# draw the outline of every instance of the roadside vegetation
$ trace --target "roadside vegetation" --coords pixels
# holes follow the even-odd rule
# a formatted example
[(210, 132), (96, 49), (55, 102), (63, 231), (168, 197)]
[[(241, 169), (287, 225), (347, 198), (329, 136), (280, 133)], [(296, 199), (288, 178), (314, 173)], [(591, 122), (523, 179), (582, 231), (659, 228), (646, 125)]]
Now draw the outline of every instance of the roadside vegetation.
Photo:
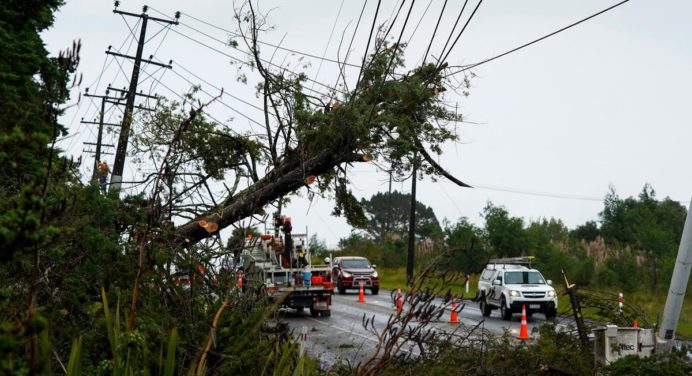
[[(437, 375), (461, 374), (468, 375), (616, 375), (687, 375), (692, 369), (686, 349), (676, 350), (668, 354), (659, 354), (649, 358), (627, 357), (606, 366), (594, 362), (593, 350), (590, 344), (582, 345), (571, 326), (560, 329), (557, 321), (552, 320), (533, 328), (533, 340), (519, 342), (509, 330), (502, 334), (485, 331), (481, 320), (477, 325), (461, 325), (450, 328), (451, 333), (445, 334), (438, 331), (427, 332), (425, 337), (416, 336), (398, 337), (391, 333), (399, 333), (406, 325), (407, 316), (423, 323), (439, 321), (441, 313), (446, 314), (451, 306), (451, 301), (431, 303), (433, 297), (447, 294), (448, 286), (456, 286), (464, 282), (464, 274), (444, 268), (449, 256), (448, 250), (429, 260), (419, 268), (413, 283), (404, 291), (405, 309), (394, 314), (388, 323), (378, 330), (385, 334), (378, 347), (388, 349), (391, 343), (425, 343), (425, 346), (416, 347), (421, 353), (414, 357), (409, 353), (377, 353), (379, 362), (368, 360), (353, 368), (343, 364), (333, 367), (332, 372), (344, 375), (418, 375), (422, 374)], [(364, 325), (368, 328), (372, 323), (366, 321)], [(395, 278), (394, 283), (398, 283), (399, 278)], [(386, 284), (393, 282), (385, 279)]]
[[(684, 223), (686, 207), (668, 198), (658, 199), (653, 188), (646, 184), (637, 197), (620, 198), (613, 188), (604, 199), (604, 206), (598, 218), (570, 230), (558, 219), (553, 218), (528, 221), (511, 215), (505, 208), (488, 203), (483, 211), (484, 225), (478, 226), (463, 218), (456, 222), (444, 221), (440, 223), (432, 210), (421, 203), (416, 204), (421, 214), (416, 235), (416, 262), (421, 265), (443, 250), (452, 250), (452, 255), (445, 267), (470, 276), (470, 292), (466, 298), (475, 296), (478, 276), (488, 259), (498, 257), (535, 256), (534, 264), (547, 278), (552, 280), (558, 292), (564, 288), (563, 270), (571, 283), (576, 283), (584, 300), (583, 311), (586, 317), (607, 321), (612, 318), (612, 305), (599, 303), (611, 299), (615, 305), (619, 292), (624, 294), (625, 304), (641, 314), (636, 318), (642, 324), (654, 324), (662, 313)], [(405, 267), (407, 251), (407, 227), (401, 214), (387, 214), (390, 203), (387, 193), (380, 193), (362, 201), (368, 221), (365, 228), (340, 241), (338, 250), (332, 251), (333, 255), (348, 254), (367, 256), (377, 266), (384, 288), (406, 288)], [(677, 333), (684, 337), (692, 337), (692, 299), (687, 296)], [(410, 203), (410, 195), (393, 192), (391, 201), (393, 213), (407, 213)], [(569, 299), (563, 296), (560, 300), (560, 311), (570, 313)], [(460, 295), (463, 291), (462, 283), (450, 287), (453, 294)]]

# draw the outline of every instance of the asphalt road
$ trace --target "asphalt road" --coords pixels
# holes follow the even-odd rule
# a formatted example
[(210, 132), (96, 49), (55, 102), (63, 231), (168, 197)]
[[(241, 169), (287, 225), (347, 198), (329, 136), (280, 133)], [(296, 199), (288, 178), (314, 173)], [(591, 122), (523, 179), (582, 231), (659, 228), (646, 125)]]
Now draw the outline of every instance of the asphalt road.
[[(285, 310), (284, 317), (298, 339), (304, 326), (307, 330), (306, 351), (312, 356), (327, 364), (333, 364), (339, 361), (354, 365), (370, 357), (374, 352), (377, 341), (376, 335), (363, 327), (363, 316), (374, 317), (375, 326), (379, 331), (385, 326), (391, 314), (395, 312), (388, 290), (381, 290), (379, 295), (365, 294), (365, 303), (358, 302), (358, 293), (350, 291), (343, 295), (333, 295), (330, 317), (311, 317), (307, 311), (299, 313), (292, 310)], [(449, 333), (457, 329), (461, 330), (477, 326), (484, 319), (476, 303), (467, 303), (458, 316), (459, 324), (450, 324), (451, 310), (447, 310), (440, 320), (431, 324), (436, 331)], [(480, 325), (486, 331), (500, 336), (507, 329), (514, 338), (519, 334), (521, 315), (515, 315), (511, 321), (503, 321), (497, 310)], [(541, 314), (535, 314), (527, 319), (529, 331), (545, 322), (545, 317)], [(559, 326), (564, 327), (572, 321), (564, 316)], [(405, 350), (417, 353), (417, 348), (412, 346)]]

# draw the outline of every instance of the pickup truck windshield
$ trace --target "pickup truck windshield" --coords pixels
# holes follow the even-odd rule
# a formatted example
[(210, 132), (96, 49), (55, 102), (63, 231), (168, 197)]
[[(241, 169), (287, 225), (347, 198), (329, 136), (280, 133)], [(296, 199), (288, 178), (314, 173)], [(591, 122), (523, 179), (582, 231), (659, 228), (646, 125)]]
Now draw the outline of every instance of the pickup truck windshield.
[(359, 259), (354, 259), (350, 260), (343, 260), (342, 263), (342, 267), (346, 269), (366, 269), (370, 268), (369, 262), (367, 260)]
[(514, 271), (510, 272), (505, 272), (505, 284), (545, 284), (544, 280), (540, 273), (533, 271)]

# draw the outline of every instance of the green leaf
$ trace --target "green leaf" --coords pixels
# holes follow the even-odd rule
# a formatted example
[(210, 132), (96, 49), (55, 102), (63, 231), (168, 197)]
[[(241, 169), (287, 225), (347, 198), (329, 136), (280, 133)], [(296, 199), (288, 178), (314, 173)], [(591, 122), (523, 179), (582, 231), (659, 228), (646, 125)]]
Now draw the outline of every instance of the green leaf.
[(164, 371), (164, 376), (173, 376), (175, 367), (175, 360), (177, 341), (177, 329), (173, 326), (170, 336), (168, 344), (168, 349), (167, 353), (165, 366)]
[(67, 368), (67, 376), (78, 376), (82, 374), (81, 369), (81, 358), (82, 338), (83, 337), (79, 336), (74, 339), (70, 354), (69, 360)]
[[(117, 340), (109, 308), (108, 301), (104, 287), (101, 290), (104, 312), (104, 318), (105, 318), (109, 341), (114, 362), (117, 368)], [(117, 310), (116, 313), (117, 316)]]

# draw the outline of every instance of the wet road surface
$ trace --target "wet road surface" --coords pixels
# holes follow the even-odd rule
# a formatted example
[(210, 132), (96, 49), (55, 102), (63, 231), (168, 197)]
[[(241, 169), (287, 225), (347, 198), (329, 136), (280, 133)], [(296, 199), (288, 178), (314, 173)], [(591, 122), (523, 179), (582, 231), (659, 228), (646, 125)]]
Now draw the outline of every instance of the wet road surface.
[[(297, 339), (304, 326), (307, 330), (307, 341), (305, 345), (307, 353), (327, 364), (333, 364), (340, 361), (354, 366), (370, 357), (374, 353), (377, 342), (377, 335), (363, 327), (363, 316), (374, 317), (375, 329), (381, 330), (386, 324), (390, 316), (396, 312), (389, 290), (381, 290), (379, 295), (365, 294), (365, 302), (358, 302), (358, 292), (350, 292), (343, 295), (333, 294), (331, 317), (311, 317), (309, 313), (286, 310), (283, 315)], [(515, 315), (511, 321), (503, 321), (497, 309), (484, 321), (477, 304), (467, 301), (465, 306), (458, 316), (458, 324), (450, 324), (451, 309), (447, 309), (443, 315), (431, 325), (437, 332), (450, 333), (456, 329), (463, 332), (482, 323), (479, 328), (493, 334), (502, 335), (506, 329), (514, 338), (519, 334), (521, 315)], [(529, 334), (534, 326), (539, 326), (545, 322), (544, 315), (538, 313), (527, 319)], [(558, 327), (564, 327), (572, 321), (564, 317)], [(405, 351), (419, 352), (415, 346), (406, 346)], [(444, 304), (440, 299), (439, 304)]]

